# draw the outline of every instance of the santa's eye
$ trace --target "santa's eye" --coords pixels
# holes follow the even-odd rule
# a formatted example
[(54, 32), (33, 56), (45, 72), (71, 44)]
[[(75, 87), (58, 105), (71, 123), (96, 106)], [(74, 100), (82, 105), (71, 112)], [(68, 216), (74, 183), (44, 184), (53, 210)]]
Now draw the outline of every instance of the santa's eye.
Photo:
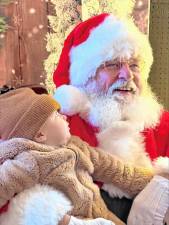
[(117, 68), (119, 67), (119, 63), (110, 63), (112, 64), (107, 64), (106, 67), (110, 68), (108, 67), (112, 68), (110, 67)]
[(132, 71), (138, 71), (139, 69), (139, 65), (135, 63), (131, 64), (129, 66)]
[(139, 67), (138, 64), (129, 64), (131, 65), (129, 66), (134, 68), (135, 67)]

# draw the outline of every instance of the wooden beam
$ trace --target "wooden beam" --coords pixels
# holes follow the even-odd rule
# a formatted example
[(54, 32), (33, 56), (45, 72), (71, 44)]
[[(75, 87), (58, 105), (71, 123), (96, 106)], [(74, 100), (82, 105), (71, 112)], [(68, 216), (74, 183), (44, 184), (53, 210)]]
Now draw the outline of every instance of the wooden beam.
[(18, 0), (20, 1), (15, 1), (5, 7), (1, 7), (0, 9), (3, 14), (9, 18), (9, 29), (5, 35), (3, 47), (0, 50), (0, 85), (6, 84), (16, 86), (24, 85), (29, 84), (40, 84), (44, 83), (45, 79), (45, 73), (43, 65), (43, 61), (47, 58), (46, 43), (45, 37), (48, 30), (48, 21), (47, 17), (48, 9), (48, 2), (44, 0), (36, 0), (38, 1), (30, 0)]

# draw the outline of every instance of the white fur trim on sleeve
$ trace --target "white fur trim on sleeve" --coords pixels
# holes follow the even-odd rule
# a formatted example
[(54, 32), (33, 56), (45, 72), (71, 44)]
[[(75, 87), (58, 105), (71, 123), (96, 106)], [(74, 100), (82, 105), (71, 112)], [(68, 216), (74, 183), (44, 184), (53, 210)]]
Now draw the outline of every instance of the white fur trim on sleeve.
[(89, 102), (86, 95), (83, 93), (77, 88), (71, 85), (62, 85), (61, 87), (57, 88), (54, 95), (54, 99), (59, 102), (59, 103), (61, 106), (61, 113), (63, 113), (70, 116), (73, 115), (83, 112), (87, 110), (89, 106)]
[(156, 174), (158, 174), (159, 175), (163, 173), (168, 173), (169, 175), (169, 158), (167, 157), (159, 157), (153, 162), (155, 173)]
[(0, 216), (0, 224), (3, 225), (46, 225), (48, 224), (53, 225), (57, 225), (58, 223), (64, 216), (67, 212), (71, 211), (72, 207), (70, 200), (61, 192), (50, 187), (46, 186), (37, 185), (34, 187), (26, 190), (17, 195), (16, 197), (11, 200), (8, 211)]

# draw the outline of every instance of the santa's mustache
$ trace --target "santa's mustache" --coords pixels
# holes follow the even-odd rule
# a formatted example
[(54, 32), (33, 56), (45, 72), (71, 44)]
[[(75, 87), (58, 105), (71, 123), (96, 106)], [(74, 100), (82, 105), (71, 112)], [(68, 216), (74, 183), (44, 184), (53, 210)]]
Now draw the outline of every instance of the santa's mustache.
[(135, 94), (137, 90), (137, 88), (134, 82), (132, 81), (116, 80), (118, 81), (114, 82), (108, 90), (107, 94), (110, 95), (112, 95), (113, 92), (118, 91), (129, 91), (133, 94)]

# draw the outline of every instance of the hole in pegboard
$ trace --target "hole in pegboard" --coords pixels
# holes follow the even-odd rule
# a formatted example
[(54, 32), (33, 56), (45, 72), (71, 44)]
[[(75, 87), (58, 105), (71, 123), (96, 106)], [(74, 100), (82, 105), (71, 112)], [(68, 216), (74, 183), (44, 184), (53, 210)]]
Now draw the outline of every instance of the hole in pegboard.
[(164, 103), (165, 108), (169, 109), (169, 1), (164, 2), (164, 1), (151, 0), (150, 10), (149, 37), (151, 45), (152, 45), (154, 57), (154, 61), (150, 74), (149, 82), (151, 85), (153, 90), (159, 98), (162, 103)]

